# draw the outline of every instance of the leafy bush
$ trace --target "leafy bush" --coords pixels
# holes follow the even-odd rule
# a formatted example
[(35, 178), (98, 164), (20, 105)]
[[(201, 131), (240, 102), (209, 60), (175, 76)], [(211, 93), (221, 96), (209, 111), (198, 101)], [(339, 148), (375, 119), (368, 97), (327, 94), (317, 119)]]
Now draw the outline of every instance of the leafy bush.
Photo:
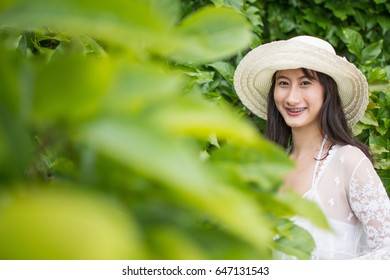
[[(356, 129), (360, 137), (374, 147), (382, 178), (387, 179), (389, 97), (386, 40), (380, 40), (387, 33), (386, 3), (375, 4), (378, 9), (371, 9), (374, 19), (364, 13), (356, 26), (339, 17), (346, 13), (348, 19), (352, 18), (350, 9), (333, 10), (332, 1), (316, 1), (316, 12), (324, 13), (324, 19), (318, 22), (309, 16), (311, 1), (292, 1), (288, 2), (228, 0), (222, 1), (135, 0), (131, 1), (9, 0), (0, 4), (0, 81), (2, 85), (0, 96), (0, 232), (0, 259), (270, 259), (274, 248), (301, 258), (308, 258), (314, 243), (306, 232), (290, 223), (287, 218), (297, 214), (307, 217), (319, 226), (327, 227), (324, 217), (317, 206), (292, 194), (276, 194), (283, 177), (292, 166), (285, 153), (260, 136), (264, 122), (251, 115), (240, 103), (232, 88), (232, 76), (236, 65), (244, 53), (257, 44), (302, 33), (316, 34), (329, 39), (360, 66), (369, 78), (373, 101), (364, 120)], [(357, 35), (367, 39), (363, 45), (355, 45)], [(334, 19), (339, 19), (339, 28), (334, 28)], [(346, 42), (348, 49), (342, 48), (340, 42)]]
[[(2, 36), (0, 76), (2, 87), (0, 98), (1, 124), (1, 167), (0, 234), (1, 258), (30, 259), (108, 259), (204, 259), (271, 258), (271, 249), (278, 249), (306, 259), (313, 247), (312, 238), (287, 221), (286, 217), (297, 214), (305, 215), (320, 226), (327, 227), (323, 216), (316, 206), (292, 194), (275, 195), (284, 175), (292, 165), (283, 151), (262, 139), (254, 125), (241, 117), (229, 103), (208, 101), (203, 95), (205, 83), (200, 80), (202, 64), (231, 74), (231, 65), (218, 61), (232, 56), (249, 45), (251, 36), (250, 27), (243, 16), (232, 9), (224, 7), (204, 7), (187, 14), (181, 14), (181, 2), (172, 0), (160, 1), (38, 1), (9, 1), (2, 5), (0, 19)], [(214, 80), (205, 74), (204, 81)], [(281, 237), (274, 241), (276, 233)], [(293, 238), (300, 233), (301, 239)]]

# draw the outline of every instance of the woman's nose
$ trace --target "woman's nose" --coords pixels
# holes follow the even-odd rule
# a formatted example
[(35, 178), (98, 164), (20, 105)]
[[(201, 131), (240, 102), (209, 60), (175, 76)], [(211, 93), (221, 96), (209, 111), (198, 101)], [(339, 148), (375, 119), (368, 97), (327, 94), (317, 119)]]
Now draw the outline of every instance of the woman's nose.
[(287, 96), (286, 99), (287, 104), (291, 106), (298, 104), (300, 101), (300, 95), (299, 88), (295, 87), (297, 86), (292, 86), (289, 91)]

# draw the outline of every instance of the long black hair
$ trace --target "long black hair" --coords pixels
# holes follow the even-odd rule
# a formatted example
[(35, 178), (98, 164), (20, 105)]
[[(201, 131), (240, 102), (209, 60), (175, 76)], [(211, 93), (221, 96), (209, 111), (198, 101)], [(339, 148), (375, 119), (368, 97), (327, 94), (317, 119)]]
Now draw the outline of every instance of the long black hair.
[[(341, 145), (352, 145), (357, 147), (371, 160), (373, 159), (367, 146), (354, 137), (351, 130), (348, 125), (341, 103), (336, 82), (331, 77), (326, 74), (319, 72), (302, 68), (302, 70), (307, 78), (311, 80), (316, 80), (324, 87), (324, 102), (319, 114), (320, 122), (320, 127), (322, 135), (327, 135), (332, 145), (336, 144)], [(291, 129), (286, 123), (277, 108), (274, 99), (274, 93), (276, 76), (276, 72), (272, 79), (272, 84), (268, 96), (267, 121), (265, 135), (268, 139), (278, 144), (286, 149), (291, 145)]]

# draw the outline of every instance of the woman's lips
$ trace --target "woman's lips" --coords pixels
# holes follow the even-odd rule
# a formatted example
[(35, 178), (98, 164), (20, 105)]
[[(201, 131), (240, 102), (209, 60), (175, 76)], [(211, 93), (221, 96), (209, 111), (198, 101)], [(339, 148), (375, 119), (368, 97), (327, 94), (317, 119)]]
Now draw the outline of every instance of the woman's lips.
[(302, 114), (307, 108), (308, 107), (303, 107), (301, 108), (286, 108), (286, 111), (288, 115), (293, 116), (298, 116)]

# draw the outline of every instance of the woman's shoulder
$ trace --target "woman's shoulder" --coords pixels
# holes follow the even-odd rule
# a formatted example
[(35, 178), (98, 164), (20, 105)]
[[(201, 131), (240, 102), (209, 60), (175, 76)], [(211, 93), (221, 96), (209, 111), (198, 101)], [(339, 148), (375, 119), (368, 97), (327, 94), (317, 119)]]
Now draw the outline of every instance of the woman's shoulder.
[(342, 157), (346, 160), (352, 160), (352, 161), (361, 159), (365, 158), (369, 159), (367, 157), (361, 149), (355, 146), (351, 145), (343, 145), (336, 144), (334, 147), (335, 153)]
[(335, 145), (333, 149), (334, 149), (335, 157), (340, 163), (346, 167), (352, 168), (353, 169), (362, 162), (362, 161), (367, 160), (369, 161), (368, 157), (364, 154), (362, 150), (355, 146), (351, 145)]
[(351, 145), (335, 145), (333, 148), (334, 157), (333, 155), (334, 160), (339, 162), (343, 167), (349, 169), (350, 171), (354, 171), (362, 162), (366, 162), (370, 164), (371, 164), (371, 162), (367, 156), (358, 147)]
[(360, 155), (364, 156), (364, 152), (363, 154), (362, 150), (355, 146), (347, 144), (348, 145), (343, 145), (338, 144), (334, 145), (338, 148), (335, 148), (341, 153), (351, 155)]

